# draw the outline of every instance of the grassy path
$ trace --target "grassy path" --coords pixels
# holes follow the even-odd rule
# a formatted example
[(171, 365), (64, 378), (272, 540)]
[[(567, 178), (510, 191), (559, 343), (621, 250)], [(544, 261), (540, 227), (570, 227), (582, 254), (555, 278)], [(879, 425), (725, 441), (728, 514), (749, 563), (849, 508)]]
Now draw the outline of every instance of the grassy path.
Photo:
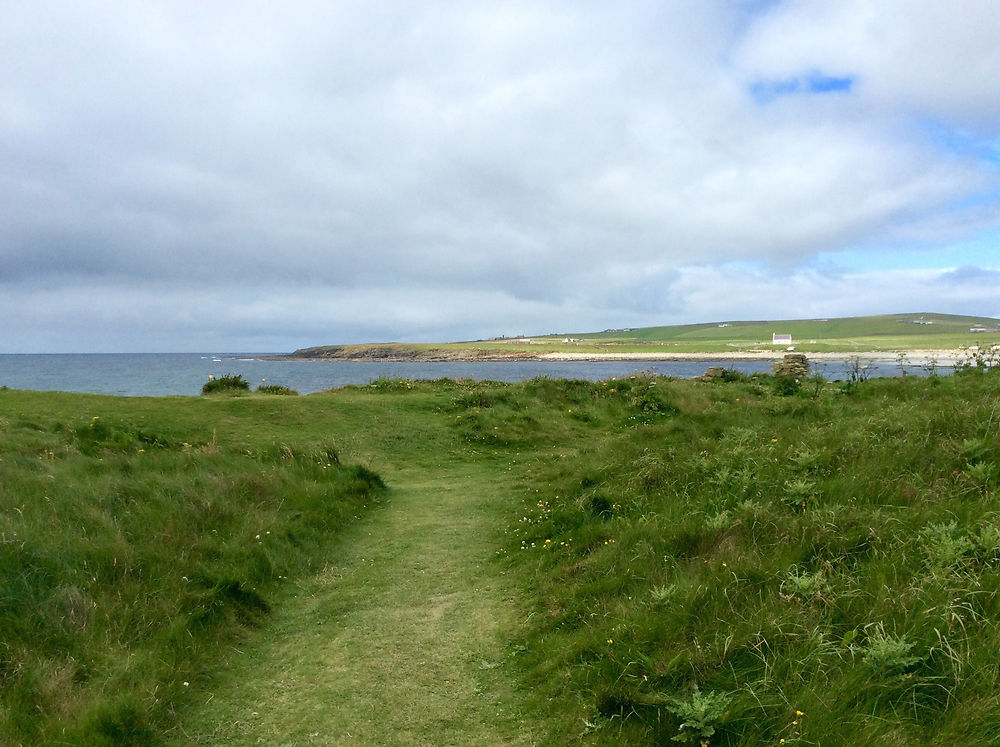
[(537, 741), (522, 719), (516, 691), (506, 668), (506, 641), (517, 624), (517, 607), (512, 588), (490, 559), (496, 548), (495, 533), (504, 520), (494, 465), (459, 463), (449, 470), (415, 466), (390, 474), (390, 499), (345, 533), (332, 554), (329, 566), (281, 604), (263, 637), (229, 662), (231, 668), (185, 725), (179, 741), (206, 744), (531, 744)]

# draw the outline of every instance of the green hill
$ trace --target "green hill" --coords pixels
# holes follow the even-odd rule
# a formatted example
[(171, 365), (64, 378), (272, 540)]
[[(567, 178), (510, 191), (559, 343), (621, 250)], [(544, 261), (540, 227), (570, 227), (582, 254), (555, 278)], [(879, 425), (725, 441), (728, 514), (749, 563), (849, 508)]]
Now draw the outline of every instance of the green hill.
[[(975, 317), (928, 313), (899, 314), (838, 318), (738, 321), (734, 320), (695, 324), (639, 328), (570, 335), (575, 339), (608, 345), (667, 344), (716, 350), (724, 348), (749, 348), (772, 344), (772, 334), (790, 334), (794, 344), (805, 349), (884, 350), (924, 349), (970, 345), (994, 335), (1000, 340), (1000, 334), (970, 331), (979, 327), (994, 329), (1000, 327), (1000, 320), (988, 317)], [(544, 339), (555, 339), (560, 336), (548, 336)]]
[(911, 313), (873, 316), (821, 319), (729, 321), (682, 325), (607, 330), (600, 332), (543, 335), (530, 337), (498, 337), (485, 340), (445, 343), (379, 343), (317, 346), (298, 350), (289, 357), (359, 360), (423, 360), (427, 361), (532, 359), (555, 353), (566, 353), (597, 356), (623, 353), (663, 357), (675, 354), (758, 352), (776, 353), (788, 344), (776, 347), (773, 334), (790, 335), (796, 351), (845, 354), (872, 352), (892, 353), (927, 350), (952, 350), (969, 346), (1000, 344), (1000, 319), (928, 313)]

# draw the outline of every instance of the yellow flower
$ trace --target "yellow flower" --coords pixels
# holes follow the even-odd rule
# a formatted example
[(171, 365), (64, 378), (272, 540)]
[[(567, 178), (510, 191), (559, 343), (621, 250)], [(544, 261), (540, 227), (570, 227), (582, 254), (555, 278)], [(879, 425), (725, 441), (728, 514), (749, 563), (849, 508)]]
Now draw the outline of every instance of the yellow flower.
[(778, 438), (772, 438), (771, 441), (772, 443), (776, 443), (778, 442)]
[(800, 711), (801, 710), (796, 710), (795, 714), (797, 715), (795, 716), (800, 716), (805, 715), (804, 712)]
[(613, 639), (609, 639), (611, 638), (607, 639), (607, 643), (609, 644), (613, 644)]

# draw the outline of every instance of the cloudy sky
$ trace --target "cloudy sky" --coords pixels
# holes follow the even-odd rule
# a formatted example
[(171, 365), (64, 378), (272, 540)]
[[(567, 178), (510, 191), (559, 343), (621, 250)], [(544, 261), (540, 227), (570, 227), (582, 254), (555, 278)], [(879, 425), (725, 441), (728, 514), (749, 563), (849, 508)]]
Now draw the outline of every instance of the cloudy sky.
[(692, 322), (929, 311), (1000, 317), (1000, 5), (994, 0), (856, 0), (785, 2), (710, 0), (514, 2), (381, 0), (302, 2), (0, 1), (0, 352), (151, 351), (285, 351), (306, 345), (379, 340), (449, 340)]

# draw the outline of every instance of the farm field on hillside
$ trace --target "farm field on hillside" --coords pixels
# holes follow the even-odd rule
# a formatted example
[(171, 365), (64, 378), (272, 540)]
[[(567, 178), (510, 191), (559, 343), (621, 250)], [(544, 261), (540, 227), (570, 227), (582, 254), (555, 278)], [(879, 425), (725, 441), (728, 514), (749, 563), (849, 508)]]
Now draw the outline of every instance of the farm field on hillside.
[[(827, 353), (848, 356), (855, 353), (875, 353), (894, 354), (902, 352), (931, 351), (941, 356), (963, 357), (962, 350), (975, 346), (986, 349), (1000, 343), (1000, 320), (983, 317), (965, 317), (936, 314), (902, 314), (894, 315), (817, 320), (740, 321), (520, 337), (449, 343), (391, 343), (321, 346), (296, 351), (291, 357), (300, 358), (392, 359), (403, 360), (461, 360), (539, 358), (561, 354), (600, 356), (630, 354), (657, 357), (715, 353), (780, 356), (791, 343), (797, 352)], [(791, 342), (773, 343), (774, 335), (791, 335)]]

